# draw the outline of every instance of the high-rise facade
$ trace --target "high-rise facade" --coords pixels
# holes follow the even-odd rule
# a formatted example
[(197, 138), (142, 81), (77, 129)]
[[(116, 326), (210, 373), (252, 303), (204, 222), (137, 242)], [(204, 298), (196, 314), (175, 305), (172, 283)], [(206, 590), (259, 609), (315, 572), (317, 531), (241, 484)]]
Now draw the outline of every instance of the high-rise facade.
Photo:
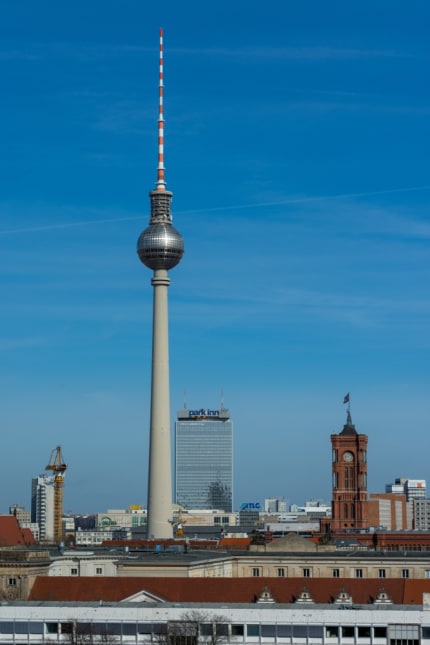
[(409, 502), (416, 499), (426, 499), (426, 480), (418, 479), (396, 478), (395, 483), (386, 485), (386, 493), (406, 494), (406, 500)]
[(368, 439), (367, 435), (357, 433), (351, 419), (351, 415), (348, 408), (347, 421), (340, 433), (331, 435), (332, 453), (332, 517), (330, 524), (332, 530), (359, 529), (368, 527), (367, 460), (367, 447)]
[(231, 512), (233, 507), (233, 424), (231, 420), (229, 409), (211, 410), (206, 409), (190, 410), (178, 411), (175, 427), (175, 494), (176, 502), (185, 508), (194, 509), (220, 509), (226, 512)]
[(264, 511), (270, 513), (285, 513), (287, 510), (287, 503), (284, 497), (271, 497), (264, 500)]
[(386, 492), (398, 495), (403, 495), (406, 497), (407, 517), (407, 529), (429, 530), (430, 524), (428, 510), (430, 507), (426, 498), (426, 480), (418, 479), (396, 478), (394, 483), (386, 485)]
[(52, 542), (54, 539), (54, 480), (52, 476), (43, 474), (32, 479), (31, 506), (31, 522), (39, 524), (39, 530), (40, 540)]

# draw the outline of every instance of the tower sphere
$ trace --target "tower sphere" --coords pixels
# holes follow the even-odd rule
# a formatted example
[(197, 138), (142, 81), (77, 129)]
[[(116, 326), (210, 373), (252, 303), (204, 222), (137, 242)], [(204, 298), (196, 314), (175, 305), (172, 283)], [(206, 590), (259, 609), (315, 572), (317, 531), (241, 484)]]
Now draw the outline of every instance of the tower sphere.
[(176, 266), (180, 261), (184, 252), (184, 243), (181, 235), (170, 223), (155, 223), (149, 225), (141, 234), (138, 240), (137, 247), (137, 252), (142, 263), (151, 269), (155, 270), (162, 269), (168, 270)]

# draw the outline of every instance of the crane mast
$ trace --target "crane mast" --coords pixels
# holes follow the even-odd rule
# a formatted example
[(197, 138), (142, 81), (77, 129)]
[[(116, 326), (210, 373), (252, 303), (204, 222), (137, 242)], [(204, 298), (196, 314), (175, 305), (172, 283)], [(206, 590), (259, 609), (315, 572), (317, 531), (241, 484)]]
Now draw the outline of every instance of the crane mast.
[(57, 544), (61, 542), (63, 538), (62, 518), (63, 514), (63, 492), (65, 471), (67, 470), (67, 466), (64, 462), (63, 459), (61, 445), (52, 450), (50, 460), (45, 469), (52, 472), (54, 477), (54, 539)]

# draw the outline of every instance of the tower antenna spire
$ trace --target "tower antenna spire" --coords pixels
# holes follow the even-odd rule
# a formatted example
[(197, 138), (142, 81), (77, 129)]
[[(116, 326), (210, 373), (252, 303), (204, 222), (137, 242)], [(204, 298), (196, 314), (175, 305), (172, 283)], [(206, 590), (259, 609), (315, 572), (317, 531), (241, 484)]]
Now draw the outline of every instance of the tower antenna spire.
[(158, 128), (158, 157), (157, 176), (156, 189), (160, 191), (164, 191), (166, 187), (165, 178), (164, 155), (164, 127), (163, 104), (163, 92), (164, 88), (163, 81), (163, 29), (160, 27), (159, 42), (159, 105)]

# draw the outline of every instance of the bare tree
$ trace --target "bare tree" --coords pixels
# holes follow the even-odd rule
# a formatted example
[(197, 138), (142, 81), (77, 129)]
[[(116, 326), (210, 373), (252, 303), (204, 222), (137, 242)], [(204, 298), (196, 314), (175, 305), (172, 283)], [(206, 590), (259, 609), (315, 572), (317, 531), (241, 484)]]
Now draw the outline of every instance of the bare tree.
[(173, 621), (169, 621), (165, 641), (170, 645), (220, 645), (228, 640), (228, 621), (225, 616), (219, 615), (213, 615), (207, 612), (200, 610), (192, 610), (183, 614), (179, 620)]

